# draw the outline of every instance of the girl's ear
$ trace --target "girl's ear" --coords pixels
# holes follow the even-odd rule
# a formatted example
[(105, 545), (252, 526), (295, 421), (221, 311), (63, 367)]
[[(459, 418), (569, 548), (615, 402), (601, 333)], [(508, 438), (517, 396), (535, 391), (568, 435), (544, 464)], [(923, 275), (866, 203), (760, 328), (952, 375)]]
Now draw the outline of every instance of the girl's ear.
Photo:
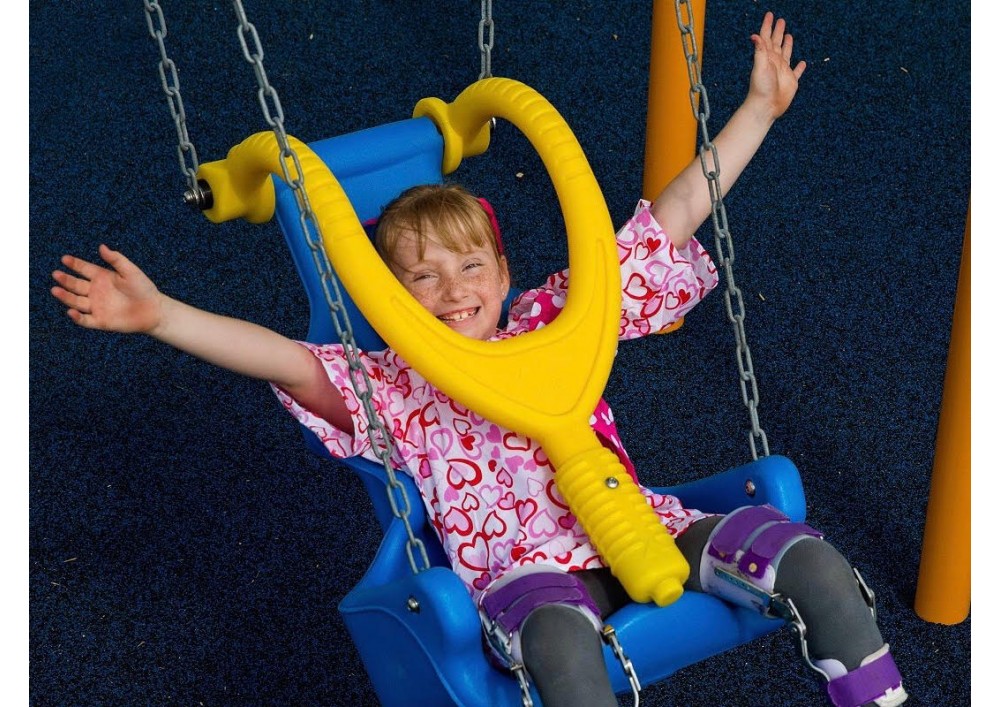
[(498, 259), (498, 264), (500, 277), (501, 293), (502, 298), (506, 299), (510, 289), (510, 285), (511, 281), (508, 266), (508, 262), (505, 256), (500, 255)]

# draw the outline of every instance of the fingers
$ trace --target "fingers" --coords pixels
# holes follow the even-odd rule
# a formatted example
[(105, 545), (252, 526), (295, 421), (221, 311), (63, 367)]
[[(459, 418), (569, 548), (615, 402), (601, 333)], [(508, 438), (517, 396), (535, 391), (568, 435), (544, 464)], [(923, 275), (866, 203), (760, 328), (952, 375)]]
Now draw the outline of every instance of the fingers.
[(76, 308), (68, 308), (66, 314), (76, 324), (84, 328), (91, 329), (99, 329), (103, 328), (96, 324), (92, 315), (88, 312), (84, 312)]
[(794, 42), (792, 35), (786, 33), (787, 26), (784, 18), (779, 18), (775, 21), (773, 13), (768, 11), (765, 15), (758, 35), (751, 36), (757, 50), (780, 53), (785, 62), (790, 64)]
[[(102, 243), (99, 247), (99, 256), (120, 275), (125, 275), (128, 271), (136, 269), (135, 265), (125, 256), (120, 252), (113, 250)], [(103, 268), (98, 265), (71, 255), (64, 255), (61, 259), (62, 264), (88, 280), (92, 280)]]
[(784, 18), (779, 18), (775, 23), (770, 37), (772, 45), (775, 47), (782, 47), (783, 42), (785, 35), (786, 24)]
[[(61, 262), (64, 267), (77, 274), (74, 275), (60, 271), (53, 272), (52, 276), (63, 288), (72, 293), (85, 296), (89, 293), (91, 282), (100, 277), (102, 273), (108, 274), (108, 270), (100, 266), (72, 255), (62, 255)], [(111, 266), (118, 275), (126, 278), (130, 271), (138, 269), (123, 255), (102, 244), (99, 248), (99, 253), (102, 259)]]
[(785, 34), (786, 24), (784, 18), (778, 18), (776, 22), (772, 12), (768, 11), (765, 15), (760, 30), (760, 36), (766, 40), (770, 46), (782, 48), (782, 44)]
[(87, 317), (76, 309), (71, 308), (67, 310), (67, 314), (73, 322), (85, 328), (91, 328)]
[[(86, 326), (82, 315), (90, 313), (90, 301), (88, 297), (90, 286), (89, 280), (56, 270), (52, 273), (52, 277), (59, 284), (50, 289), (51, 294), (67, 308), (67, 313), (75, 323)], [(72, 256), (67, 255), (62, 258), (63, 265), (82, 274), (82, 271), (95, 266)]]
[(89, 297), (93, 280), (104, 268), (83, 259), (67, 254), (60, 259), (63, 266), (75, 274), (58, 270), (52, 272), (52, 277), (57, 284), (50, 289), (50, 293), (67, 308), (67, 314), (74, 323), (87, 328), (94, 328), (95, 325), (91, 316), (91, 301)]
[(121, 252), (113, 250), (102, 243), (99, 247), (99, 253), (102, 259), (118, 273), (123, 276), (131, 270), (137, 269), (135, 265), (124, 255)]
[(786, 63), (790, 63), (793, 45), (793, 36), (789, 34), (784, 37), (781, 47), (782, 51), (782, 55)]
[(102, 259), (110, 265), (114, 265), (114, 262), (125, 258), (120, 252), (112, 250), (112, 249), (103, 243), (99, 245), (98, 251)]
[[(75, 324), (88, 329), (107, 329), (100, 319), (95, 317), (92, 311), (92, 301), (85, 291), (89, 288), (89, 282), (74, 277), (61, 272), (57, 271), (52, 275), (60, 285), (55, 286), (50, 289), (51, 294), (66, 307), (66, 314)], [(74, 288), (79, 289), (82, 282), (84, 292), (74, 291)]]
[(771, 36), (773, 25), (774, 16), (772, 12), (768, 10), (763, 18), (759, 33), (762, 38)]
[(85, 296), (89, 293), (90, 285), (90, 280), (77, 277), (58, 270), (52, 273), (53, 278), (62, 288), (71, 293), (78, 295)]
[(53, 286), (50, 291), (55, 298), (68, 308), (68, 312), (72, 318), (76, 314), (90, 314), (90, 302), (88, 297), (71, 291), (61, 286)]
[(77, 273), (88, 280), (92, 279), (101, 268), (93, 263), (71, 255), (63, 255), (60, 262), (67, 268)]

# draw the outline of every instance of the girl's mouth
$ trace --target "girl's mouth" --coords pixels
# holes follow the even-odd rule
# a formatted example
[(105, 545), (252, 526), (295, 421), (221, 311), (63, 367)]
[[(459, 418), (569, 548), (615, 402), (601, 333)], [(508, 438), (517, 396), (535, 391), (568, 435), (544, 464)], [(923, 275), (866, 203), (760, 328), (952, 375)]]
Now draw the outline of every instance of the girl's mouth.
[(446, 323), (451, 324), (462, 322), (477, 314), (479, 310), (479, 306), (473, 308), (465, 309), (447, 313), (439, 316), (437, 318)]

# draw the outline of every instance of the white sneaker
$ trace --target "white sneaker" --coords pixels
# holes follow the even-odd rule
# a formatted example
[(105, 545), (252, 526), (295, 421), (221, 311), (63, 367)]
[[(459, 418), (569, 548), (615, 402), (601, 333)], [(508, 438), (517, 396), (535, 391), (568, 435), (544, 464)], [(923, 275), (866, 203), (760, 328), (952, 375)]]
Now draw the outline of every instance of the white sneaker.
[(908, 695), (902, 685), (897, 686), (899, 687), (889, 689), (884, 696), (873, 700), (878, 707), (895, 707), (902, 704), (908, 699)]

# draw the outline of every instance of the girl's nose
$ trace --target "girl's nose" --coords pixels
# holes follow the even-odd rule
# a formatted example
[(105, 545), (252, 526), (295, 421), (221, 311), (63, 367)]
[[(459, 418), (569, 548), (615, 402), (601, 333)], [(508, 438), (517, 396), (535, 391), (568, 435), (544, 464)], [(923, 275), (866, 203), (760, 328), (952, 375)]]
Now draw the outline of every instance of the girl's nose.
[(441, 285), (442, 293), (442, 297), (449, 301), (457, 301), (461, 299), (465, 293), (465, 284), (460, 276), (445, 276), (442, 280)]

